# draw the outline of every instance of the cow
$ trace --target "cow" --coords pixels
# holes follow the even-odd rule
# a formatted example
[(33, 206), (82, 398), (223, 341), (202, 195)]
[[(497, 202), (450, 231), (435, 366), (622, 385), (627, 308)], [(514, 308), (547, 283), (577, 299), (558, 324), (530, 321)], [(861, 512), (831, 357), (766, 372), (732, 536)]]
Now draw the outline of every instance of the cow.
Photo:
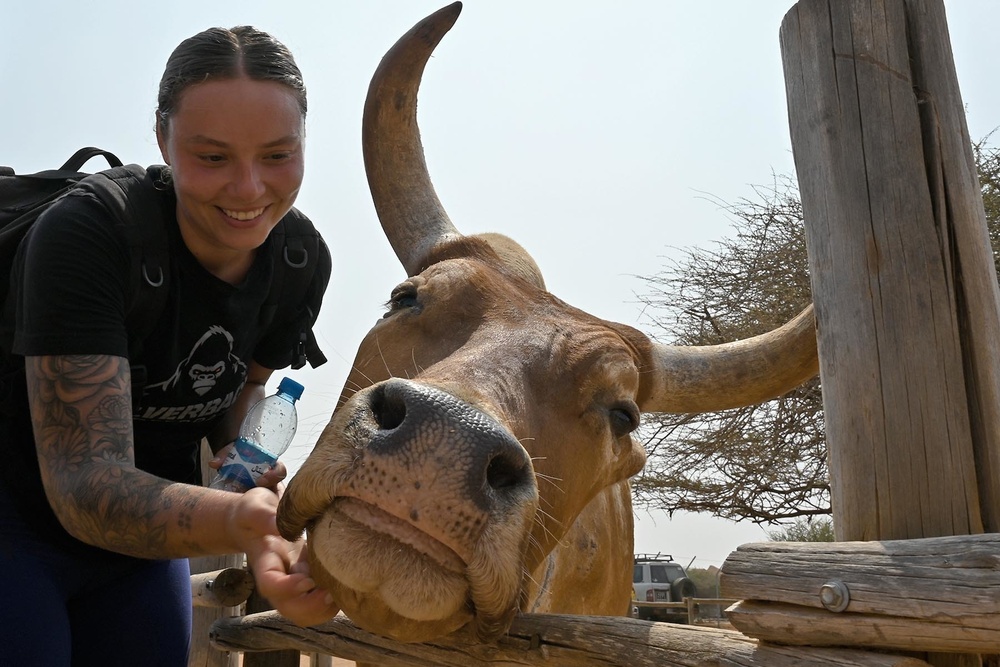
[(391, 291), (386, 314), (364, 337), (331, 420), (279, 501), (278, 526), (289, 540), (307, 532), (312, 574), (359, 627), (401, 641), (428, 641), (465, 627), (486, 642), (505, 632), (518, 611), (622, 616), (630, 612), (633, 526), (629, 480), (645, 463), (645, 451), (634, 434), (643, 412), (699, 412), (749, 405), (785, 393), (818, 373), (815, 322), (810, 308), (779, 329), (747, 340), (718, 346), (682, 347), (659, 344), (632, 327), (601, 319), (568, 305), (547, 291), (539, 267), (517, 242), (498, 234), (463, 235), (453, 225), (434, 191), (424, 158), (416, 118), (416, 96), (427, 60), (462, 9), (457, 2), (420, 21), (388, 51), (373, 76), (363, 113), (363, 151), (371, 193), (382, 227), (408, 278)]

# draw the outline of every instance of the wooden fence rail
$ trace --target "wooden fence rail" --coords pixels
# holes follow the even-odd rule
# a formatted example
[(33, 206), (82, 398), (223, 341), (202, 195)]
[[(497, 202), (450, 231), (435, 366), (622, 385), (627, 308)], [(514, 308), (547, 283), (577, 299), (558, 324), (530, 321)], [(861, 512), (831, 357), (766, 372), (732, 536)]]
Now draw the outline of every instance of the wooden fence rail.
[(693, 624), (700, 618), (700, 608), (706, 606), (711, 606), (728, 607), (741, 601), (739, 599), (725, 598), (703, 598), (685, 597), (683, 601), (675, 602), (651, 602), (635, 600), (632, 601), (632, 606), (641, 609), (668, 609), (685, 610), (687, 615), (687, 624)]
[(560, 665), (570, 667), (584, 664), (685, 666), (818, 664), (871, 666), (928, 664), (908, 656), (876, 654), (872, 650), (1000, 654), (1000, 534), (873, 542), (805, 543), (767, 543), (743, 545), (729, 556), (723, 567), (720, 585), (725, 598), (686, 598), (684, 602), (632, 602), (635, 607), (685, 609), (693, 621), (699, 605), (734, 603), (725, 614), (738, 631), (649, 622), (627, 618), (525, 614), (517, 618), (509, 634), (494, 644), (479, 644), (461, 631), (440, 640), (421, 644), (403, 644), (361, 630), (343, 615), (322, 626), (300, 629), (271, 611), (214, 622), (209, 634), (216, 648), (240, 651), (264, 651), (280, 649), (319, 653), (387, 665), (491, 665), (501, 661), (524, 665)]
[(914, 651), (1000, 654), (1000, 534), (992, 534), (886, 541), (818, 543), (765, 543), (743, 545), (726, 560), (719, 581), (723, 593), (745, 600), (727, 613), (728, 620), (743, 633), (762, 640), (814, 646), (846, 645)]
[(342, 614), (326, 624), (309, 628), (295, 626), (273, 611), (217, 621), (209, 633), (213, 645), (221, 649), (246, 652), (289, 649), (326, 654), (387, 667), (494, 667), (498, 665), (581, 667), (598, 664), (613, 667), (796, 667), (804, 665), (829, 665), (839, 667), (929, 667), (926, 662), (912, 657), (852, 649), (766, 646), (735, 631), (643, 621), (624, 617), (608, 617), (525, 614), (516, 618), (508, 634), (491, 644), (482, 644), (461, 631), (429, 643), (401, 643), (361, 630)]
[(252, 574), (248, 570), (241, 568), (230, 567), (211, 572), (195, 573), (191, 574), (192, 598), (194, 607), (226, 608), (239, 606), (247, 601), (254, 589), (254, 582)]

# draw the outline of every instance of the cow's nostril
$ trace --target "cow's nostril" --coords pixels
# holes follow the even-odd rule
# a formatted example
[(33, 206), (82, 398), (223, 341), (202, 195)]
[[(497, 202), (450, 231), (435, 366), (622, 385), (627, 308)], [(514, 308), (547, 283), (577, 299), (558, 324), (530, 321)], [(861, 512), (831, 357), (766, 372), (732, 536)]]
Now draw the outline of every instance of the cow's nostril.
[(370, 401), (371, 411), (380, 430), (395, 430), (403, 421), (406, 415), (406, 406), (404, 398), (397, 392), (390, 392), (383, 386), (373, 392)]
[(522, 461), (505, 454), (498, 454), (491, 459), (486, 470), (486, 484), (494, 490), (502, 491), (523, 485), (529, 473)]

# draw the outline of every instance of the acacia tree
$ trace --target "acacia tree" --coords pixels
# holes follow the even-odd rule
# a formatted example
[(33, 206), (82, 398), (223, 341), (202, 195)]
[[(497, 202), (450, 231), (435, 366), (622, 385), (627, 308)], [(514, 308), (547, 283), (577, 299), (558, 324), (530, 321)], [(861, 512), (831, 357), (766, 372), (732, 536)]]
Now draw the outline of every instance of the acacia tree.
[(998, 276), (1000, 276), (1000, 148), (994, 146), (989, 143), (992, 133), (973, 145), (973, 149), (979, 178), (986, 216), (989, 235)]
[(791, 524), (787, 524), (776, 530), (768, 532), (768, 536), (771, 541), (802, 542), (835, 542), (835, 536), (832, 518), (828, 517), (812, 518), (808, 519), (798, 519)]
[[(831, 513), (827, 452), (819, 381), (815, 379), (781, 397), (758, 405), (712, 413), (647, 415), (643, 430), (650, 462), (632, 481), (636, 504), (667, 511), (707, 512), (733, 521), (748, 520), (758, 523), (786, 523)], [(719, 242), (714, 249), (690, 249), (654, 277), (643, 277), (652, 290), (641, 298), (654, 324), (670, 342), (686, 345), (706, 345), (727, 342), (766, 332), (789, 320), (811, 301), (801, 202), (792, 178), (777, 175), (770, 186), (753, 188), (753, 197), (719, 205), (733, 220), (734, 237)], [(1000, 150), (988, 144), (988, 137), (973, 145), (996, 263), (1000, 272)]]

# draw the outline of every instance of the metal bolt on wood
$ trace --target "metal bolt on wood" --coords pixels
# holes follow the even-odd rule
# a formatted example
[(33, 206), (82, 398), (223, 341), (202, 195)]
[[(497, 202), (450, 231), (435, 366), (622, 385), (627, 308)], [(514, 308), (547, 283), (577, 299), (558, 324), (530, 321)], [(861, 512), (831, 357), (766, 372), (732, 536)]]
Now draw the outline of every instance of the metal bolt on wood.
[(829, 611), (838, 613), (844, 611), (848, 606), (850, 602), (850, 593), (848, 587), (842, 581), (830, 581), (822, 586), (820, 590), (820, 600), (823, 606)]

